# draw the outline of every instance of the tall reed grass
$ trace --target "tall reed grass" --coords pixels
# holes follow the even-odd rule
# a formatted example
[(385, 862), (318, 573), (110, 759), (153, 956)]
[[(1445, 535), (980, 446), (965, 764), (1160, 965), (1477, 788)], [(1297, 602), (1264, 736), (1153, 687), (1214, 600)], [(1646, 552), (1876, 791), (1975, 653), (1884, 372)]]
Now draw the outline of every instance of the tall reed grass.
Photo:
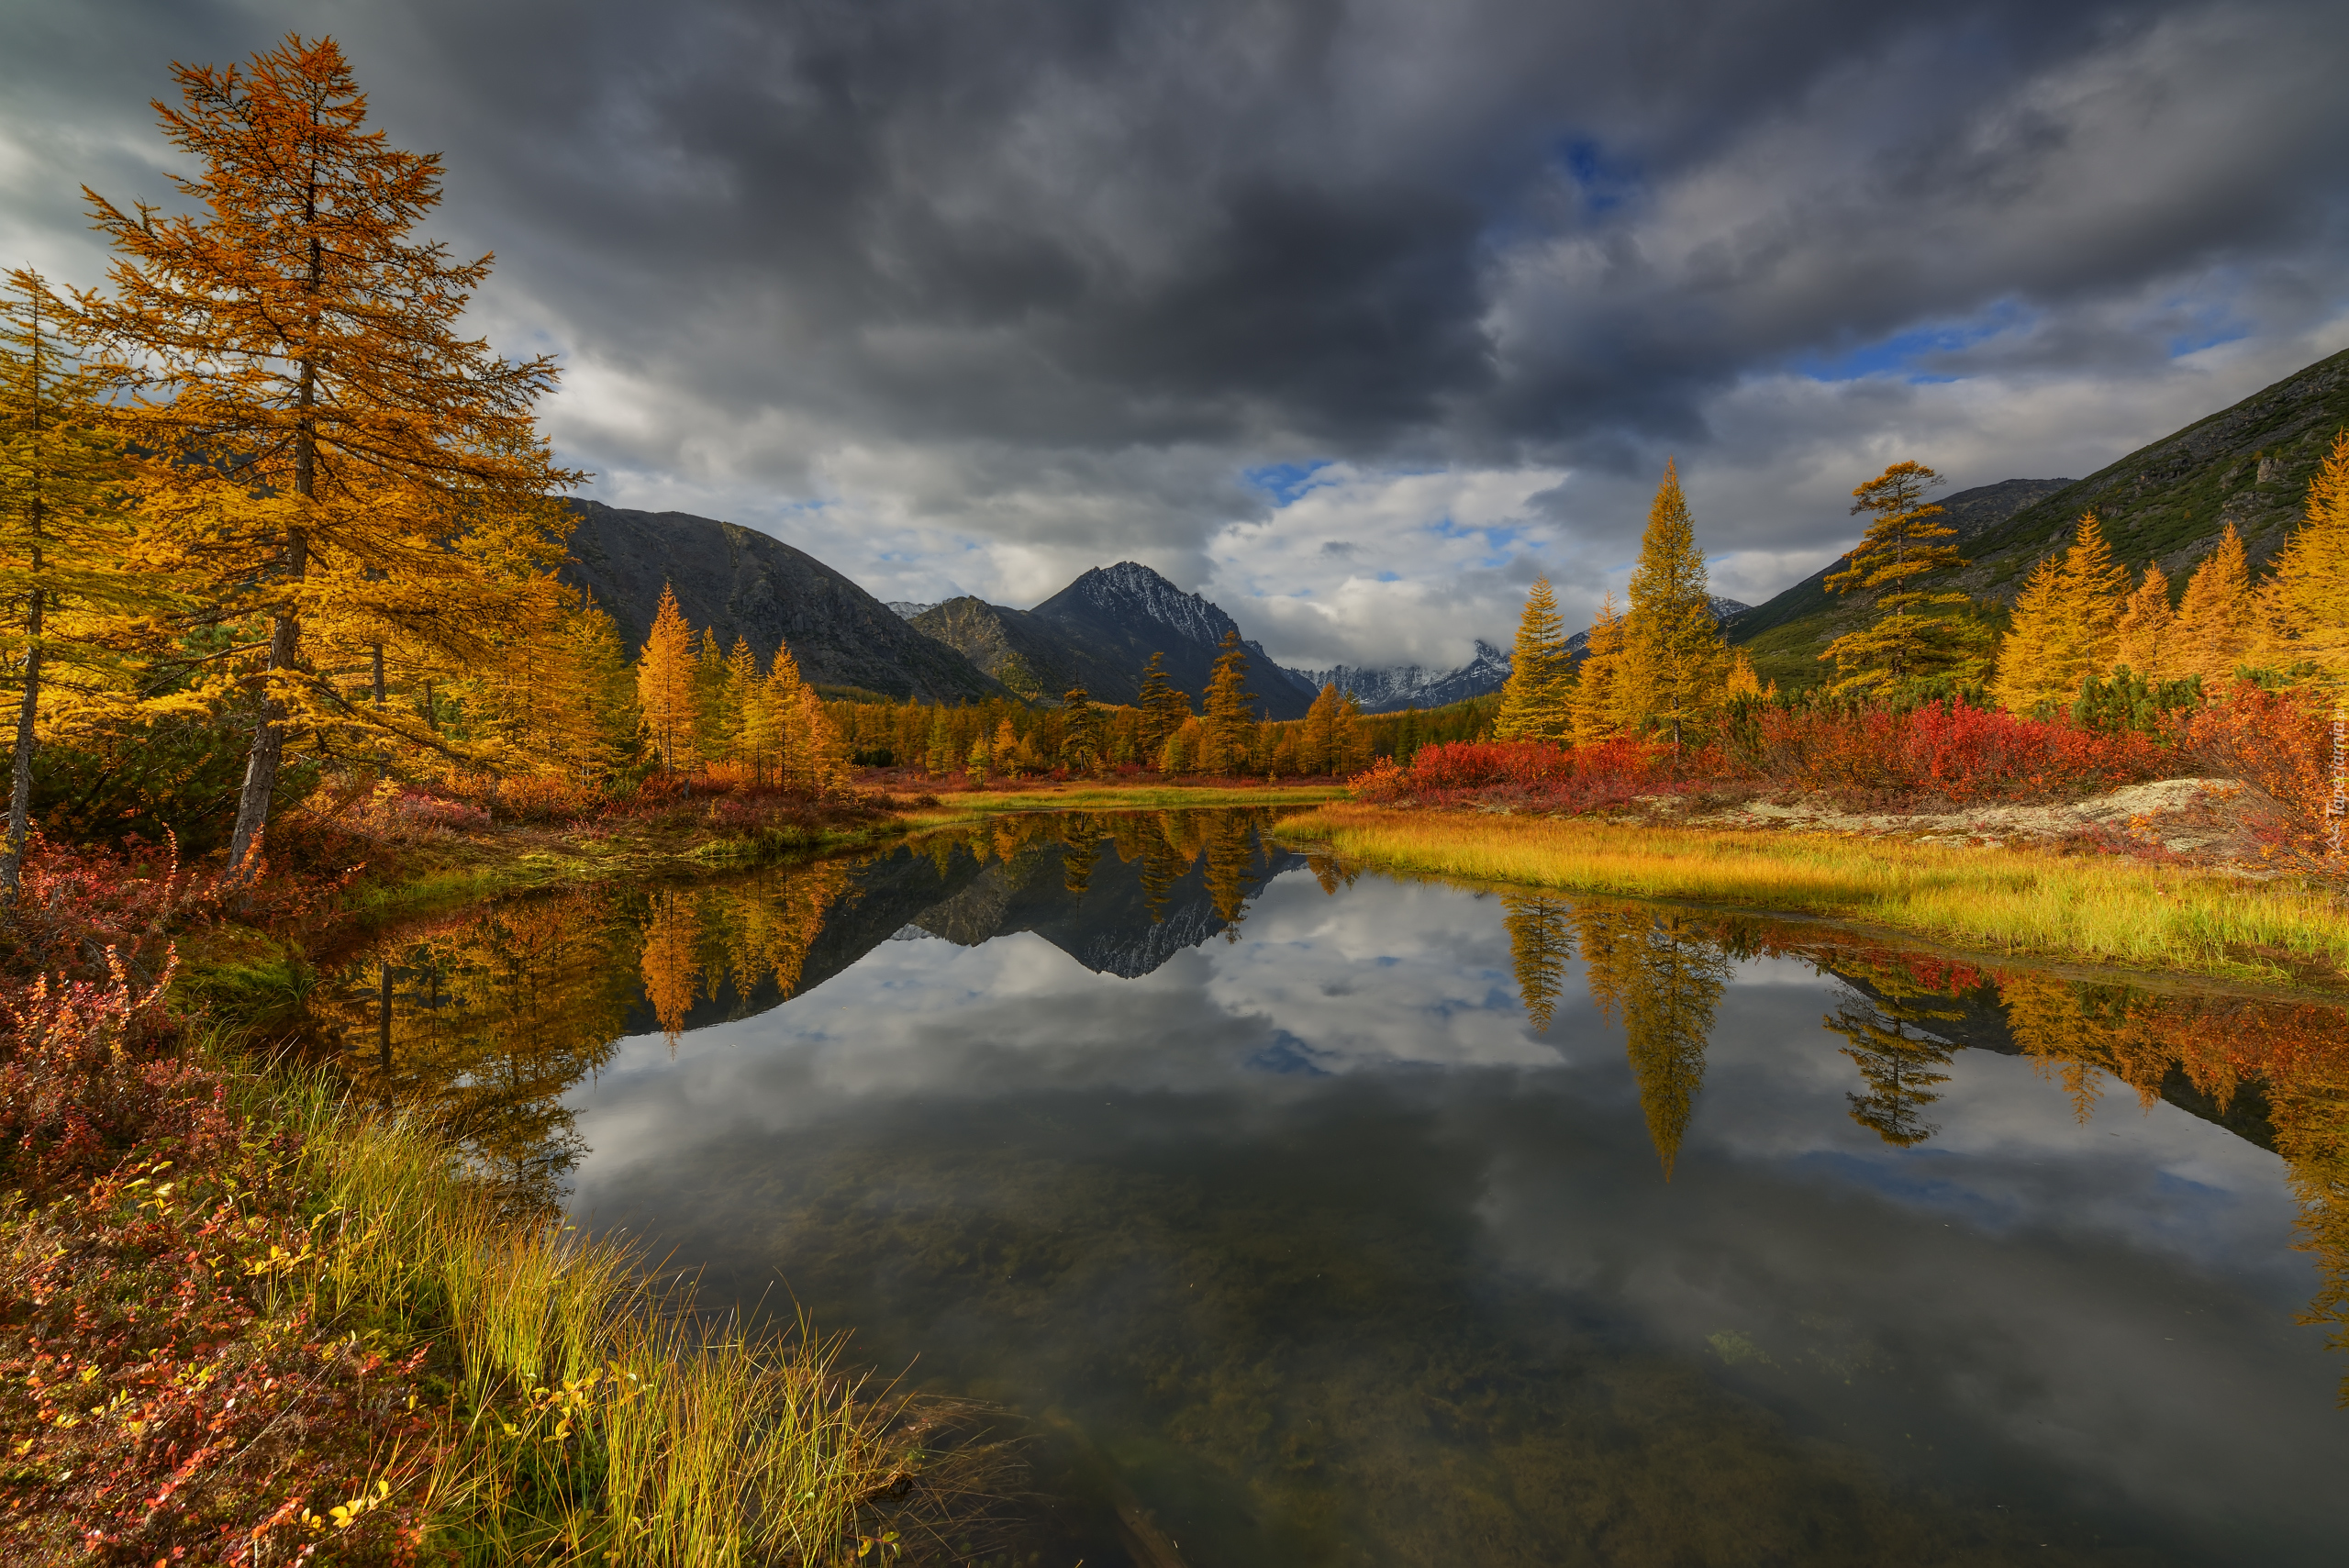
[(1340, 855), (1397, 870), (1469, 879), (1819, 914), (1909, 929), (1964, 945), (2270, 981), (2349, 979), (2349, 911), (2336, 895), (2291, 882), (2263, 883), (2143, 862), (2072, 857), (2037, 851), (1945, 846), (1841, 836), (1642, 827), (1588, 819), (1429, 813), (1340, 803), (1280, 822), (1280, 836), (1323, 842)]
[(823, 1338), (803, 1320), (791, 1334), (755, 1339), (731, 1313), (712, 1320), (653, 1281), (636, 1251), (548, 1220), (507, 1215), (431, 1130), (405, 1120), (351, 1119), (322, 1086), (296, 1087), (271, 1114), (295, 1125), (306, 1178), (325, 1206), (309, 1244), (274, 1284), (318, 1318), (397, 1344), (439, 1339), (449, 1393), (439, 1419), (448, 1455), (426, 1478), (429, 1543), (473, 1562), (603, 1563), (715, 1568), (822, 1563), (948, 1550), (961, 1555), (1008, 1473), (1009, 1449), (986, 1438), (973, 1407), (905, 1396), (841, 1372), (840, 1340)]

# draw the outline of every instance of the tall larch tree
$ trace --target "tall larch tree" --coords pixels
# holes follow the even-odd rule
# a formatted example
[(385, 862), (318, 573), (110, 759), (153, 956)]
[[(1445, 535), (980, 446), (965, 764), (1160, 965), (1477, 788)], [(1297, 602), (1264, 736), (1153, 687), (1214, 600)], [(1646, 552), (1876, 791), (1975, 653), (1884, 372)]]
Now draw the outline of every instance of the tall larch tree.
[(1252, 756), (1256, 736), (1255, 695), (1246, 689), (1248, 660), (1236, 628), (1224, 635), (1203, 696), (1204, 756), (1199, 762), (1203, 772), (1225, 776), (1244, 770)]
[(660, 759), (664, 772), (674, 773), (690, 769), (698, 756), (695, 749), (696, 712), (693, 635), (670, 587), (666, 584), (637, 665), (638, 703), (645, 733)]
[(1158, 767), (1164, 742), (1192, 715), (1187, 696), (1172, 685), (1164, 672), (1163, 652), (1152, 652), (1142, 672), (1136, 706), (1140, 716), (1135, 740), (1137, 758), (1149, 767)]
[(1637, 728), (1666, 734), (1677, 744), (1715, 709), (1728, 657), (1711, 606), (1707, 565), (1694, 540), (1693, 523), (1674, 462), (1669, 460), (1654, 499), (1630, 586), (1618, 709)]
[(2246, 660), (2254, 640), (2255, 602), (2251, 591), (2246, 553), (2234, 526), (2229, 523), (2212, 550), (2192, 573), (2177, 607), (2170, 637), (2166, 673), (2172, 678), (2200, 677), (2207, 690), (2215, 690)]
[(171, 217), (142, 204), (128, 212), (85, 188), (94, 218), (117, 251), (109, 294), (78, 296), (85, 323), (117, 350), (115, 372), (132, 391), (127, 434), (150, 458), (141, 476), (143, 561), (206, 598), (208, 625), (266, 627), (259, 670), (226, 669), (215, 683), (222, 698), (242, 689), (253, 713), (252, 740), (229, 849), (230, 877), (252, 876), (290, 732), (398, 728), (397, 709), (351, 703), (306, 658), (305, 631), (406, 614), (407, 637), (463, 653), (484, 631), (484, 593), (449, 542), (481, 511), (575, 484), (580, 475), (554, 469), (532, 423), (533, 406), (557, 375), (551, 357), (508, 362), (457, 328), (491, 258), (462, 263), (413, 230), (440, 201), (440, 159), (397, 150), (366, 125), (366, 100), (335, 42), (291, 36), (241, 67), (174, 65), (182, 105), (155, 104), (165, 137), (197, 170), (174, 183), (198, 212)]
[(1570, 704), (1574, 683), (1572, 660), (1552, 587), (1546, 577), (1540, 577), (1530, 590), (1514, 642), (1510, 674), (1505, 684), (1493, 730), (1495, 740), (1557, 741), (1570, 737), (1573, 724)]
[(1610, 592), (1606, 596), (1588, 631), (1578, 679), (1569, 694), (1570, 736), (1577, 746), (1595, 745), (1620, 732), (1621, 685), (1625, 650), (1624, 623)]
[(2117, 623), (2113, 656), (2116, 669), (2124, 667), (2147, 681), (2176, 678), (2171, 668), (2169, 641), (2175, 619), (2167, 579), (2156, 562), (2148, 562), (2138, 587), (2128, 596)]
[(1954, 673), (1979, 674), (1981, 637), (1972, 626), (1954, 614), (1970, 602), (1964, 592), (1930, 592), (1921, 585), (1924, 577), (1966, 565), (1954, 543), (1957, 530), (1940, 521), (1944, 509), (1923, 499), (1927, 490), (1944, 483), (1935, 470), (1906, 460), (1854, 488), (1852, 512), (1874, 517), (1842, 570), (1830, 574), (1823, 584), (1831, 593), (1872, 595), (1875, 618), (1867, 625), (1836, 639), (1820, 657), (1837, 665), (1839, 693), (1870, 692), (1914, 679)]
[(2303, 520), (2277, 558), (2274, 573), (2261, 594), (2263, 632), (2259, 653), (2266, 662), (2287, 667), (2304, 662), (2313, 664), (2324, 681), (2337, 689), (2349, 684), (2349, 429), (2343, 430), (2312, 481)]
[(106, 660), (90, 637), (92, 613), (127, 606), (139, 592), (139, 580), (122, 569), (129, 523), (119, 498), (128, 466), (106, 426), (103, 381), (82, 366), (60, 334), (62, 308), (39, 274), (21, 270), (10, 272), (0, 305), (0, 602), (9, 606), (8, 624), (0, 630), (0, 658), (17, 679), (6, 839), (0, 845), (0, 905), (13, 904), (19, 887), (23, 851), (29, 833), (33, 765), (39, 730), (60, 682), (85, 695), (106, 682)]
[(2094, 513), (2083, 515), (2069, 550), (2039, 564), (2016, 601), (2009, 630), (2000, 644), (1992, 695), (2010, 711), (2028, 713), (2043, 704), (2069, 705), (2087, 678), (2107, 675), (2112, 667), (2118, 622), (2127, 587), (2126, 573), (2112, 560)]

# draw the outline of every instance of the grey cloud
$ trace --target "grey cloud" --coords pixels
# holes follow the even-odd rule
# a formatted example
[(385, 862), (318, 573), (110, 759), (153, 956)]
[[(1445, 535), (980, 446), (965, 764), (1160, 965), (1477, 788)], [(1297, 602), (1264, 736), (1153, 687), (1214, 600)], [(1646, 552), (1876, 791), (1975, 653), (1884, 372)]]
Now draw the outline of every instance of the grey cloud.
[[(395, 140), (449, 152), (448, 238), (501, 259), (480, 308), (506, 341), (564, 350), (574, 379), (550, 412), (560, 440), (621, 500), (683, 485), (751, 522), (823, 491), (854, 452), (885, 510), (1069, 567), (1137, 554), (1203, 583), (1216, 529), (1267, 509), (1236, 477), (1252, 464), (1335, 456), (1375, 466), (1561, 464), (1594, 476), (1574, 526), (1602, 556), (1636, 530), (1657, 460), (1675, 449), (1692, 477), (1734, 458), (1720, 404), (1755, 375), (2007, 304), (2031, 326), (1913, 367), (1953, 375), (2133, 377), (2224, 317), (2255, 336), (2304, 333), (2349, 297), (2338, 147), (2349, 139), (2340, 30), (2314, 3), (2133, 6), (1994, 3), (1931, 17), (1846, 0), (1788, 6), (1564, 7), (1525, 0), (1150, 4), (532, 4), (10, 5), (0, 181), (17, 247), (89, 282), (98, 264), (72, 187), (163, 196), (145, 98), (168, 92), (167, 60), (233, 60), (293, 27), (338, 34)], [(1781, 550), (1828, 544), (1841, 521), (1800, 490), (1754, 497), (1720, 548)], [(1796, 440), (1851, 446), (1847, 400), (1813, 400)], [(852, 570), (912, 571), (867, 562), (816, 517), (796, 537)]]

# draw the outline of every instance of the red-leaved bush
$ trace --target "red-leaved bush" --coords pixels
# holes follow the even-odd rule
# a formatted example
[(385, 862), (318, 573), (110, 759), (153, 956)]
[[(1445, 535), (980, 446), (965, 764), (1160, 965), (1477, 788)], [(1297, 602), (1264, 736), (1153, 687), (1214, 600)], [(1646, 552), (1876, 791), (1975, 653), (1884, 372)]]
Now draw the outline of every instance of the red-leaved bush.
[(1361, 800), (1442, 806), (1472, 802), (1520, 803), (1547, 809), (1590, 810), (1649, 796), (1709, 789), (1782, 789), (1831, 794), (1847, 805), (1883, 807), (1980, 801), (2043, 799), (2088, 795), (2176, 771), (2176, 749), (2162, 738), (2090, 729), (2064, 717), (2041, 720), (1946, 700), (1903, 710), (1758, 706), (1724, 725), (1726, 741), (1678, 747), (1650, 740), (1625, 737), (1582, 748), (1533, 741), (1444, 743), (1423, 748), (1407, 768), (1384, 760), (1353, 782)]
[(2334, 807), (2349, 733), (2335, 734), (2339, 709), (2320, 693), (2305, 687), (2269, 692), (2248, 681), (2237, 683), (2221, 699), (2188, 719), (2185, 740), (2188, 750), (2205, 772), (2239, 780), (2265, 795), (2271, 807), (2254, 821), (2254, 830), (2277, 850), (2326, 862), (2337, 854), (2335, 836), (2342, 821)]
[(1753, 773), (1769, 784), (1831, 794), (1850, 804), (1881, 807), (1934, 801), (2030, 800), (2087, 795), (2175, 771), (2173, 749), (2144, 734), (2104, 732), (2075, 725), (2067, 717), (2041, 720), (1947, 700), (1904, 711), (1762, 708), (1754, 717), (1744, 760)]

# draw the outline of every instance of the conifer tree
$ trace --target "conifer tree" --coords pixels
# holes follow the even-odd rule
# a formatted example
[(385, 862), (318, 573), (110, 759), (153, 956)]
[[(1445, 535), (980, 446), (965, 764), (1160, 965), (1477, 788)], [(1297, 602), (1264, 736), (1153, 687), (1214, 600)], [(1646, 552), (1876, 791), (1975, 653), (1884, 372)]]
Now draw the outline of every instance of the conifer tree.
[(2087, 678), (2105, 675), (2111, 669), (2119, 619), (2127, 586), (2125, 573), (2112, 560), (2094, 513), (2083, 515), (2070, 549), (2036, 568), (2017, 600), (2009, 628), (2000, 646), (1992, 695), (2010, 711), (2028, 713), (2047, 703), (2067, 707)]
[(14, 270), (0, 313), (0, 599), (12, 608), (8, 626), (0, 630), (0, 657), (18, 675), (6, 841), (0, 844), (0, 905), (12, 905), (18, 890), (23, 851), (30, 828), (30, 788), (38, 733), (61, 679), (85, 691), (103, 675), (88, 622), (93, 611), (127, 606), (139, 591), (138, 580), (121, 568), (128, 524), (118, 497), (127, 469), (117, 441), (105, 430), (101, 380), (79, 365), (59, 337), (60, 305), (37, 273)]
[(2274, 573), (2261, 596), (2264, 626), (2260, 654), (2267, 662), (2287, 667), (2304, 662), (2314, 664), (2322, 680), (2337, 688), (2349, 683), (2349, 428), (2343, 429), (2311, 484), (2303, 520), (2277, 558)]
[(1074, 771), (1092, 772), (1099, 760), (1099, 711), (1091, 702), (1088, 691), (1079, 686), (1065, 693), (1060, 706), (1063, 728), (1060, 750), (1061, 762)]
[(1146, 766), (1157, 767), (1166, 740), (1192, 715), (1188, 697), (1172, 685), (1164, 673), (1162, 652), (1153, 652), (1144, 668), (1137, 700), (1139, 715), (1136, 741), (1138, 754)]
[(1225, 776), (1246, 768), (1252, 756), (1256, 739), (1256, 722), (1252, 706), (1256, 696), (1245, 687), (1248, 660), (1236, 628), (1226, 632), (1210, 673), (1202, 706), (1203, 755), (1198, 764), (1204, 772)]
[(2250, 590), (2247, 557), (2234, 525), (2228, 523), (2217, 545), (2192, 573), (2176, 613), (2165, 673), (2175, 679), (2200, 676), (2207, 689), (2214, 691), (2246, 660), (2254, 640), (2255, 604)]
[(1595, 745), (1620, 732), (1621, 684), (1625, 648), (1624, 618), (1619, 614), (1610, 591), (1589, 628), (1578, 679), (1569, 695), (1571, 733), (1575, 745)]
[(637, 666), (638, 698), (645, 731), (666, 773), (687, 770), (696, 762), (696, 711), (692, 630), (678, 607), (672, 589), (666, 584)]
[(143, 451), (141, 562), (207, 601), (201, 625), (268, 625), (264, 668), (225, 667), (202, 691), (217, 699), (242, 689), (255, 706), (253, 739), (229, 851), (232, 880), (252, 876), (290, 730), (400, 728), (396, 707), (349, 703), (306, 653), (305, 630), (341, 627), (356, 642), (388, 606), (410, 617), (404, 632), (461, 662), (483, 648), (490, 595), (462, 553), (447, 547), (483, 510), (577, 483), (578, 474), (554, 470), (532, 427), (532, 406), (556, 378), (551, 356), (510, 363), (455, 329), (490, 261), (462, 262), (410, 234), (440, 200), (440, 159), (395, 150), (363, 128), (367, 104), (335, 43), (291, 37), (242, 67), (174, 66), (183, 106), (156, 106), (166, 139), (196, 163), (196, 176), (174, 181), (203, 214), (169, 217), (143, 205), (128, 213), (85, 188), (93, 215), (117, 251), (111, 296), (80, 295), (84, 323), (118, 351), (112, 372), (138, 395), (124, 410), (128, 437)]
[(1763, 685), (1747, 651), (1741, 648), (1731, 650), (1730, 665), (1723, 680), (1722, 695), (1725, 702), (1745, 697), (1759, 697), (1765, 695)]
[(1634, 727), (1666, 732), (1676, 744), (1716, 708), (1728, 656), (1712, 610), (1706, 562), (1693, 541), (1693, 524), (1674, 463), (1668, 460), (1651, 513), (1631, 583), (1618, 699), (1619, 709)]
[(1944, 510), (1923, 500), (1925, 491), (1943, 482), (1935, 470), (1906, 460), (1854, 489), (1852, 513), (1876, 516), (1842, 569), (1827, 576), (1824, 586), (1831, 593), (1875, 595), (1875, 621), (1837, 639), (1820, 657), (1838, 667), (1837, 692), (1868, 692), (1920, 677), (1978, 670), (1979, 639), (1972, 626), (1947, 612), (1970, 602), (1963, 592), (1931, 593), (1918, 585), (1924, 577), (1967, 564), (1952, 543), (1957, 530), (1937, 520)]
[(1571, 657), (1552, 587), (1545, 575), (1537, 579), (1529, 593), (1515, 639), (1511, 669), (1494, 723), (1493, 735), (1497, 740), (1563, 740), (1573, 731), (1570, 704), (1573, 683)]
[(762, 686), (760, 707), (763, 733), (773, 755), (773, 773), (777, 785), (789, 788), (805, 770), (805, 760), (801, 755), (804, 740), (791, 717), (799, 710), (799, 697), (805, 687), (801, 673), (786, 643), (779, 643)]
[(2116, 669), (2126, 668), (2148, 681), (2176, 678), (2169, 642), (2175, 617), (2170, 600), (2168, 580), (2156, 562), (2148, 562), (2138, 588), (2127, 598), (2117, 624), (2113, 657)]
[(1360, 765), (1362, 740), (1359, 706), (1351, 695), (1341, 695), (1334, 684), (1326, 682), (1297, 728), (1295, 759), (1297, 772), (1303, 775), (1346, 774)]

